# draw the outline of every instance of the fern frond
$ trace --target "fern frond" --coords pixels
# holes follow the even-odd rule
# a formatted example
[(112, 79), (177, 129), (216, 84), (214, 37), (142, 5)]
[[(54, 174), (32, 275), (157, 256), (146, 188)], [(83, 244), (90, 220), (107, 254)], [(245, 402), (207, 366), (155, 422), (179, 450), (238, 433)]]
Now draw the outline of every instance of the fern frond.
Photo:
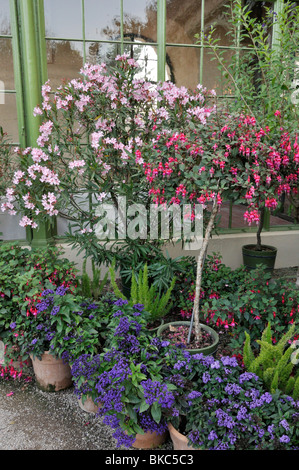
[(124, 300), (128, 300), (125, 295), (121, 292), (116, 282), (116, 275), (114, 267), (114, 263), (109, 267), (111, 285), (112, 285), (114, 293), (120, 298), (121, 298)]
[(249, 334), (245, 331), (245, 340), (243, 348), (243, 361), (246, 369), (250, 370), (248, 369), (252, 366), (251, 365), (255, 359), (254, 353), (253, 353), (251, 345), (251, 339)]

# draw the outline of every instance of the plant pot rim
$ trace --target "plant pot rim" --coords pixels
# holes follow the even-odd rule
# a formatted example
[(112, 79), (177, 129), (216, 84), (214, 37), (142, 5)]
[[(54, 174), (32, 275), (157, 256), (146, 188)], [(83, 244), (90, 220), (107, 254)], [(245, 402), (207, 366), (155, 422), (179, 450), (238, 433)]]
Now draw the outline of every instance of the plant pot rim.
[(178, 437), (183, 440), (186, 444), (188, 443), (188, 439), (185, 435), (181, 433), (169, 422), (167, 423), (169, 432), (174, 434), (177, 438)]
[[(219, 336), (217, 332), (212, 328), (207, 325), (203, 324), (200, 323), (200, 327), (204, 329), (210, 333), (214, 340), (212, 344), (203, 348), (192, 349), (186, 348), (185, 350), (192, 354), (197, 354), (202, 353), (205, 355), (209, 355), (214, 353), (217, 349), (219, 341)], [(169, 325), (175, 325), (179, 326), (182, 325), (186, 325), (190, 326), (190, 321), (173, 321), (175, 322), (170, 322), (160, 326), (158, 329), (157, 334), (158, 337), (161, 336), (162, 331), (163, 331), (169, 327)]]
[(160, 325), (156, 327), (150, 328), (147, 329), (150, 331), (155, 331), (159, 329), (160, 327), (160, 326), (164, 325), (164, 319), (160, 319)]
[[(242, 250), (246, 250), (253, 251), (258, 253), (258, 251), (254, 249), (257, 245), (258, 244), (247, 244), (242, 246)], [(262, 244), (261, 247), (263, 252), (263, 248), (264, 248), (268, 249), (266, 250), (277, 251), (277, 248), (271, 245)]]
[(189, 449), (193, 451), (194, 450), (199, 451), (197, 450), (202, 450), (198, 448), (195, 448), (191, 445), (188, 444), (188, 439), (185, 435), (181, 433), (169, 422), (167, 423), (170, 436), (174, 444), (174, 441), (180, 441), (182, 444), (182, 449), (177, 449), (180, 450), (184, 449), (185, 450)]

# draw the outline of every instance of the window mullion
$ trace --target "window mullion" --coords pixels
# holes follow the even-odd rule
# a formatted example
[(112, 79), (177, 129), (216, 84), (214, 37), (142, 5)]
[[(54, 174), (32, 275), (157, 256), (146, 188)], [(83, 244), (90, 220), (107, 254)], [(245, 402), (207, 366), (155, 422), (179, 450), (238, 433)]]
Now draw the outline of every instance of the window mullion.
[(166, 0), (157, 0), (157, 44), (158, 42), (157, 51), (158, 64), (157, 73), (157, 81), (165, 81), (166, 53)]

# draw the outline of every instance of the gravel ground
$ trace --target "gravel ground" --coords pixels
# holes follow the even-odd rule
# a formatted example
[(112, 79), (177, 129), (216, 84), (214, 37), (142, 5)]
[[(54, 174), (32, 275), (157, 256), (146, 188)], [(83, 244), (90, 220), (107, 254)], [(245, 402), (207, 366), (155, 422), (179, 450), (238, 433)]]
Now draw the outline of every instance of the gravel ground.
[[(97, 418), (94, 414), (87, 413), (80, 408), (73, 387), (59, 392), (51, 393), (41, 391), (36, 385), (32, 369), (28, 367), (28, 375), (32, 377), (32, 381), (20, 380), (5, 380), (0, 377), (0, 450), (103, 450), (112, 451), (116, 450), (116, 442), (112, 435), (112, 431), (110, 427), (104, 425), (101, 418)], [(274, 277), (281, 276), (291, 278), (295, 281), (297, 268), (289, 268), (282, 270), (275, 270)], [(173, 446), (169, 438), (160, 450), (171, 450)]]
[[(43, 392), (37, 387), (34, 378), (29, 383), (22, 380), (6, 380), (0, 379), (0, 450), (116, 450), (116, 441), (112, 436), (112, 429), (102, 423), (102, 419), (84, 411), (80, 408), (73, 387), (55, 393)], [(160, 449), (172, 449), (172, 443), (168, 440)], [(120, 450), (129, 450), (124, 447)]]

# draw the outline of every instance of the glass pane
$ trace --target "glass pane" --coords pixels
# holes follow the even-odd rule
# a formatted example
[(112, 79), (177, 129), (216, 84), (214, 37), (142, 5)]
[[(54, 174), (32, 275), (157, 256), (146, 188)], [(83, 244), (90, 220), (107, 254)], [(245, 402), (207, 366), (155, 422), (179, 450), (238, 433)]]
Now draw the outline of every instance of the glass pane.
[(86, 43), (86, 62), (92, 64), (99, 64), (103, 62), (107, 64), (107, 66), (111, 65), (115, 66), (114, 60), (116, 55), (120, 54), (120, 46), (113, 43), (106, 43), (93, 42), (89, 43)]
[[(167, 43), (186, 44), (192, 44), (195, 42), (194, 37), (195, 34), (200, 32), (201, 18), (201, 8), (202, 0), (190, 0), (186, 1), (174, 0), (169, 0), (167, 3), (166, 37)], [(219, 2), (212, 1), (214, 2), (204, 2), (207, 3), (211, 3), (214, 5)]]
[(10, 15), (9, 0), (0, 0), (0, 34), (7, 35), (11, 34), (10, 19)]
[(142, 45), (142, 42), (137, 40), (131, 45), (126, 44), (123, 51), (127, 53), (137, 61), (140, 67), (140, 72), (137, 71), (136, 78), (140, 78), (155, 82), (157, 81), (157, 48), (149, 45)]
[[(214, 89), (219, 96), (225, 93), (225, 92), (230, 93), (229, 84), (224, 90), (224, 84), (220, 86), (220, 81), (221, 75), (216, 61), (211, 60), (212, 56), (208, 49), (203, 49), (203, 59), (202, 63), (203, 67), (202, 74), (202, 80), (200, 75), (201, 63), (201, 55), (200, 48), (196, 47), (180, 47), (170, 46), (166, 48), (169, 59), (170, 68), (173, 72), (174, 81), (177, 86), (184, 86), (192, 90), (200, 83), (205, 87), (209, 89)], [(232, 50), (223, 50), (223, 54), (227, 61), (233, 54)]]
[[(225, 202), (221, 205), (220, 212), (220, 217), (219, 225), (216, 227), (225, 229), (230, 228), (248, 228), (248, 224), (244, 220), (244, 213), (248, 210), (248, 206), (244, 204), (245, 205), (239, 204), (233, 204), (231, 211), (229, 202)], [(275, 215), (271, 214), (270, 219), (270, 226), (286, 225), (290, 225), (294, 222), (289, 219), (283, 218), (278, 214)], [(230, 214), (231, 216), (231, 227), (229, 226), (230, 222)]]
[(61, 41), (47, 40), (47, 53), (48, 73), (48, 77), (50, 81), (50, 84), (54, 90), (64, 82), (79, 77), (80, 70), (83, 65), (83, 45), (81, 42), (73, 41)]
[(0, 125), (7, 134), (10, 141), (16, 143), (19, 141), (17, 115), (16, 97), (15, 93), (8, 93), (2, 94), (1, 92), (0, 97)]
[(12, 216), (8, 214), (4, 214), (0, 211), (0, 234), (2, 231), (2, 235), (0, 235), (0, 238), (4, 240), (15, 240), (22, 239), (22, 240), (26, 239), (26, 232), (25, 228), (24, 228), (19, 225), (19, 221), (21, 218), (21, 216)]
[[(212, 60), (213, 54), (208, 50), (204, 48), (203, 57), (203, 62), (202, 85), (209, 89), (214, 89), (218, 95), (228, 94), (231, 95), (232, 93), (232, 88), (227, 80), (222, 80), (221, 76), (221, 72), (219, 71), (218, 64), (217, 60)], [(235, 53), (235, 50), (227, 49), (222, 49), (222, 56), (225, 61), (229, 62)]]
[(146, 41), (153, 42), (157, 42), (157, 17), (156, 0), (135, 0), (124, 0), (123, 7), (124, 35), (132, 34)]
[(71, 39), (82, 39), (82, 5), (81, 0), (44, 0), (45, 18), (46, 37), (53, 37)]
[(120, 38), (120, 0), (85, 0), (85, 33), (86, 39), (105, 40), (110, 39), (114, 40)]
[(12, 40), (9, 38), (0, 38), (0, 62), (1, 66), (0, 71), (0, 79), (2, 83), (1, 89), (3, 89), (3, 83), (6, 90), (14, 90), (15, 87), (14, 82), (13, 58), (12, 51)]
[(187, 47), (172, 47), (170, 46), (166, 48), (171, 71), (172, 69), (172, 80), (178, 87), (184, 86), (192, 90), (194, 90), (199, 83), (200, 57), (200, 52), (199, 48)]

